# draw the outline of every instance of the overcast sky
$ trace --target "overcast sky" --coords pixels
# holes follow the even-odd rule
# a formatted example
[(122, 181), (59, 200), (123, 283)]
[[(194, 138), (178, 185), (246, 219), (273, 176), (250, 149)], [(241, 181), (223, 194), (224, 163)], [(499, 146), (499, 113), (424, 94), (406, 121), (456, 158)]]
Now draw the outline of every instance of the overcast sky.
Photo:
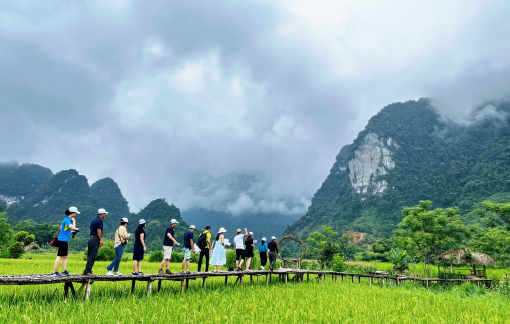
[(55, 171), (74, 168), (93, 182), (103, 177), (111, 177), (119, 184), (133, 211), (137, 211), (153, 199), (165, 198), (182, 209), (201, 207), (238, 214), (248, 212), (304, 213), (313, 195), (327, 175), (340, 148), (352, 142), (371, 116), (389, 103), (429, 97), (445, 112), (461, 115), (484, 101), (502, 99), (510, 94), (510, 1), (346, 1), (298, 0), (268, 1), (139, 1), (119, 0), (81, 1), (0, 1), (0, 161), (14, 160), (41, 164)]

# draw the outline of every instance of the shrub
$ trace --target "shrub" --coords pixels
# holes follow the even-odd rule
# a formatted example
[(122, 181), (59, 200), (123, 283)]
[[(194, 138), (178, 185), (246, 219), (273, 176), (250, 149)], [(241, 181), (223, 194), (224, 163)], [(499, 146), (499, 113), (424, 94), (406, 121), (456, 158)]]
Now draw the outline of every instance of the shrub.
[(336, 254), (333, 258), (333, 271), (342, 272), (346, 267), (345, 260), (343, 256), (339, 254)]
[(156, 262), (161, 263), (163, 259), (164, 256), (163, 251), (157, 250), (153, 252), (152, 252), (149, 257), (149, 262)]
[[(115, 257), (114, 241), (104, 241), (104, 245), (99, 248), (98, 253), (96, 259), (96, 261), (112, 261)], [(83, 256), (83, 260), (87, 261), (88, 255), (88, 247), (84, 252)]]
[(184, 259), (184, 254), (182, 253), (177, 252), (173, 252), (171, 256), (170, 262), (175, 263), (182, 263)]
[(25, 231), (21, 231), (17, 233), (13, 236), (14, 241), (22, 243), (25, 242), (25, 238), (29, 235), (29, 233)]
[(17, 242), (13, 242), (8, 248), (8, 250), (10, 258), (17, 259), (19, 259), (23, 254), (25, 252), (21, 243), (16, 241)]

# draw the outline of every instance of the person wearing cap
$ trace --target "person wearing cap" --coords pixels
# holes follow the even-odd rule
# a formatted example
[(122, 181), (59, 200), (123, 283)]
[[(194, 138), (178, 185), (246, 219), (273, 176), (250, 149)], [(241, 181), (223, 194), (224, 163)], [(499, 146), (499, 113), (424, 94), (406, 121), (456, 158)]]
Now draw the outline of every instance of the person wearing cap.
[[(57, 256), (51, 276), (69, 275), (69, 273), (66, 269), (67, 265), (68, 247), (68, 243), (71, 237), (71, 232), (76, 229), (75, 218), (76, 214), (81, 214), (76, 207), (71, 207), (64, 212), (66, 216), (63, 221), (59, 230), (60, 232), (58, 239), (58, 249)], [(58, 269), (61, 259), (62, 261), (62, 274), (58, 273)]]
[(242, 271), (242, 265), (245, 259), (244, 242), (244, 236), (248, 236), (248, 232), (246, 228), (245, 229), (245, 234), (242, 234), (242, 233), (241, 229), (237, 229), (237, 234), (234, 238), (234, 247), (236, 250), (236, 267), (237, 271)]
[(274, 236), (272, 236), (271, 241), (268, 245), (269, 253), (269, 258), (270, 264), (269, 266), (271, 271), (275, 270), (274, 269), (274, 266), (276, 262), (277, 258), (277, 255), (280, 256), (277, 243), (276, 242), (276, 237)]
[(268, 252), (268, 244), (266, 243), (266, 239), (267, 238), (263, 237), (261, 243), (259, 243), (258, 249), (260, 254), (261, 264), (261, 270), (264, 270), (265, 265), (267, 264)]
[(184, 253), (184, 259), (182, 263), (182, 269), (181, 274), (185, 274), (184, 273), (185, 266), (187, 269), (186, 274), (190, 274), (189, 268), (190, 264), (191, 253), (195, 253), (194, 245), (193, 240), (193, 232), (195, 231), (195, 227), (194, 225), (190, 225), (189, 229), (184, 235), (184, 241), (183, 245)]
[(254, 247), (253, 239), (254, 233), (249, 231), (248, 236), (245, 241), (245, 248), (246, 266), (246, 270), (249, 271), (251, 260), (252, 259), (254, 255), (253, 253)]
[(143, 275), (143, 272), (141, 270), (141, 262), (144, 257), (144, 253), (146, 250), (145, 239), (146, 241), (146, 233), (144, 229), (146, 228), (146, 222), (144, 219), (140, 219), (139, 224), (135, 232), (135, 240), (133, 252), (133, 270), (132, 275)]
[[(198, 263), (198, 272), (201, 272), (202, 260), (205, 256), (206, 265), (205, 268), (205, 272), (209, 272), (209, 262), (211, 243), (211, 235), (210, 231), (211, 227), (206, 225), (205, 230), (202, 234), (199, 235), (206, 235), (206, 245), (204, 248), (200, 247), (199, 246), (200, 250), (201, 248)], [(200, 241), (200, 236), (199, 239)]]
[(103, 240), (102, 236), (103, 232), (103, 220), (108, 213), (101, 207), (97, 212), (97, 216), (91, 223), (89, 231), (88, 250), (88, 256), (86, 265), (83, 275), (93, 276), (92, 269), (96, 259), (99, 247), (103, 245)]
[(216, 242), (214, 248), (213, 253), (210, 264), (214, 266), (214, 271), (217, 272), (221, 270), (221, 266), (227, 265), (226, 264), (226, 253), (224, 239), (224, 233), (227, 231), (223, 228), (220, 228), (217, 235), (216, 236)]
[(115, 275), (121, 275), (119, 271), (120, 260), (121, 261), (125, 245), (126, 245), (131, 234), (128, 234), (126, 229), (128, 225), (128, 218), (122, 218), (120, 222), (120, 226), (115, 233), (115, 241), (114, 245), (115, 253), (115, 258), (107, 268), (107, 272), (106, 275), (113, 275), (112, 270), (115, 272)]
[[(171, 271), (169, 269), (169, 265), (171, 257), (172, 251), (173, 253), (174, 247), (173, 249), (174, 244), (178, 244), (177, 240), (175, 240), (174, 235), (174, 229), (178, 223), (176, 219), (172, 219), (170, 222), (170, 226), (167, 229), (163, 241), (163, 248), (164, 256), (159, 269), (158, 274), (171, 274)], [(163, 267), (167, 266), (166, 267), (166, 273), (163, 272)]]

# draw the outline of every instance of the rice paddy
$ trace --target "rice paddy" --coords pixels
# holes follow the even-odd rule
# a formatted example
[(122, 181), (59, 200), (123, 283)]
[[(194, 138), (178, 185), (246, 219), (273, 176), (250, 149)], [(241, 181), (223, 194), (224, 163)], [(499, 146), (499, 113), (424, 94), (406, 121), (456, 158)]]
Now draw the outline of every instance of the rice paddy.
[[(467, 284), (444, 291), (438, 287), (428, 290), (407, 285), (388, 287), (373, 286), (335, 282), (328, 278), (325, 282), (315, 281), (285, 284), (274, 281), (268, 287), (262, 282), (250, 285), (248, 280), (243, 286), (224, 285), (223, 278), (209, 279), (206, 291), (201, 288), (201, 281), (191, 281), (189, 290), (181, 294), (179, 282), (163, 282), (161, 292), (154, 291), (150, 297), (146, 297), (146, 285), (138, 283), (134, 296), (130, 294), (131, 283), (94, 283), (90, 301), (69, 299), (64, 300), (62, 295), (63, 285), (18, 286), (0, 286), (0, 323), (148, 323), (159, 322), (182, 323), (349, 323), (506, 323), (510, 322), (510, 299), (504, 295)], [(50, 273), (55, 255), (33, 255), (31, 259), (12, 260), (0, 259), (0, 275), (13, 274)], [(84, 269), (85, 264), (80, 255), (70, 255), (68, 270), (72, 273), (78, 273)], [(160, 264), (144, 262), (141, 270), (147, 273), (156, 273)], [(94, 271), (103, 275), (108, 262), (95, 262)], [(130, 273), (132, 262), (121, 262), (120, 272)], [(171, 271), (180, 271), (180, 264), (171, 264)], [(196, 271), (196, 264), (192, 264), (192, 271)]]

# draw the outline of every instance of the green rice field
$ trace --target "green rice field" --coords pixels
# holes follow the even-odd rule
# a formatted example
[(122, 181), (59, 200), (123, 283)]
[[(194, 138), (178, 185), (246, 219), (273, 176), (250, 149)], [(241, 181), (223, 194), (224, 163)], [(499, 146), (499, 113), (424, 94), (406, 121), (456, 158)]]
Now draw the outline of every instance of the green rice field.
[[(323, 282), (315, 281), (285, 284), (274, 281), (267, 287), (263, 281), (250, 285), (248, 279), (243, 286), (233, 286), (233, 280), (225, 287), (223, 278), (209, 279), (206, 291), (201, 288), (201, 281), (191, 281), (187, 292), (180, 294), (180, 282), (163, 282), (162, 289), (159, 293), (154, 289), (150, 297), (146, 297), (146, 284), (139, 283), (134, 295), (130, 294), (131, 283), (94, 283), (89, 301), (83, 300), (83, 293), (79, 300), (63, 299), (63, 284), (34, 286), (0, 286), (0, 323), (191, 323), (410, 323), (510, 323), (510, 298), (505, 295), (466, 284), (444, 291), (439, 287), (433, 287), (429, 290), (411, 285), (385, 287), (336, 282), (329, 277)], [(30, 259), (11, 260), (0, 259), (0, 275), (16, 274), (50, 273), (55, 255), (32, 255)], [(79, 255), (71, 255), (68, 270), (72, 273), (80, 273), (86, 265)], [(156, 273), (160, 264), (143, 262), (142, 269), (145, 273)], [(98, 274), (104, 274), (108, 262), (97, 262), (93, 270)], [(121, 273), (131, 273), (132, 262), (121, 262)], [(180, 264), (171, 264), (171, 271), (180, 271)], [(192, 271), (196, 270), (196, 264), (192, 264)]]

